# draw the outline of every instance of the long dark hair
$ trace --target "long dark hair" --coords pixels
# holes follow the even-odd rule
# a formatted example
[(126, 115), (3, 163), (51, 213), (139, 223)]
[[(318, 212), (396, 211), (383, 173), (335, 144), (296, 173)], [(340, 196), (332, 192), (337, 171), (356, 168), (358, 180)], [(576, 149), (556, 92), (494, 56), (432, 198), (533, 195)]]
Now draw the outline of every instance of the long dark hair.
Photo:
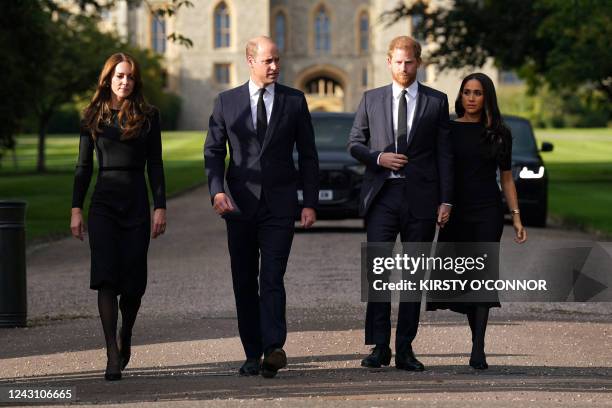
[(455, 103), (455, 111), (458, 117), (463, 117), (465, 114), (465, 109), (462, 103), (462, 94), (466, 83), (471, 80), (477, 80), (481, 85), (483, 89), (484, 101), (483, 109), (481, 114), (480, 121), (483, 125), (485, 129), (482, 135), (481, 140), (485, 146), (484, 150), (487, 157), (494, 157), (498, 158), (508, 153), (511, 146), (511, 132), (504, 123), (498, 106), (495, 88), (491, 79), (485, 73), (473, 73), (463, 78)]
[(100, 124), (111, 124), (113, 120), (111, 109), (111, 81), (117, 65), (122, 62), (128, 62), (131, 66), (135, 84), (131, 93), (123, 102), (117, 117), (122, 139), (129, 139), (138, 137), (144, 125), (150, 126), (149, 115), (153, 108), (147, 103), (143, 95), (143, 88), (139, 65), (133, 57), (125, 53), (117, 53), (110, 56), (106, 61), (100, 74), (96, 90), (90, 104), (84, 109), (82, 125), (91, 133), (92, 138), (96, 139), (96, 134), (101, 132)]

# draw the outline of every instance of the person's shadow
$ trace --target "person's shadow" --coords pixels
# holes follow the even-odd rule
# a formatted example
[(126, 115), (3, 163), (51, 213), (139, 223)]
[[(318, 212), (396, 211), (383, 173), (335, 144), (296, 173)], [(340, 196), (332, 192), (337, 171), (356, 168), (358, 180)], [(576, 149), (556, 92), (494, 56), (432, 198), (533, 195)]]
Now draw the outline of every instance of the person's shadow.
[[(46, 387), (74, 387), (78, 403), (94, 403), (144, 402), (166, 400), (256, 399), (263, 398), (348, 397), (357, 395), (386, 396), (407, 394), (417, 392), (440, 393), (517, 392), (530, 392), (534, 391), (582, 393), (586, 397), (591, 393), (612, 393), (612, 367), (587, 367), (491, 365), (487, 371), (476, 371), (465, 365), (428, 365), (427, 370), (421, 373), (408, 372), (389, 367), (373, 370), (358, 367), (358, 355), (344, 354), (288, 358), (288, 369), (282, 370), (275, 379), (265, 379), (261, 377), (242, 377), (237, 375), (237, 369), (243, 361), (228, 361), (204, 364), (126, 369), (123, 381), (111, 383), (103, 381), (101, 371), (83, 371), (58, 375), (36, 376), (0, 381), (0, 386), (41, 388)], [(423, 354), (422, 357), (463, 357), (467, 360), (468, 354)], [(328, 368), (330, 362), (351, 366), (344, 368)], [(490, 354), (489, 357), (513, 357), (517, 355), (499, 354)]]

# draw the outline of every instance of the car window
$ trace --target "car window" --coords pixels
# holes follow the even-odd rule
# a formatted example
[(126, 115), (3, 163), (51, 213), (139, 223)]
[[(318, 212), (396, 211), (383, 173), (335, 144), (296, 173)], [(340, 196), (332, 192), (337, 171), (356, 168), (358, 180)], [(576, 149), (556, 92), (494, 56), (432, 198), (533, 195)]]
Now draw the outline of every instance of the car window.
[(506, 125), (510, 128), (513, 137), (512, 154), (524, 154), (535, 155), (537, 152), (537, 145), (531, 127), (527, 121), (510, 118), (505, 118)]
[(313, 116), (312, 120), (317, 148), (335, 150), (345, 150), (347, 144), (349, 135), (353, 122), (353, 116), (321, 117)]

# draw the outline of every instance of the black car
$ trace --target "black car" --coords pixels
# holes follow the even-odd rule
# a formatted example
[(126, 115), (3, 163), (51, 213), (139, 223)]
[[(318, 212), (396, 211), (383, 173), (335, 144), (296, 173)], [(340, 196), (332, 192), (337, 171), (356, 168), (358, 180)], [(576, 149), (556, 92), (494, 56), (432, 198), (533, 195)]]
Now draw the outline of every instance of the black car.
[[(320, 171), (320, 183), (319, 206), (317, 213), (318, 219), (335, 219), (358, 218), (360, 187), (366, 167), (347, 153), (347, 142), (354, 117), (353, 113), (333, 113), (315, 112), (311, 114), (319, 157)], [(532, 128), (528, 120), (513, 116), (504, 116), (505, 123), (510, 127), (513, 137), (512, 168), (518, 195), (522, 219), (526, 226), (545, 226), (547, 213), (547, 191), (548, 177), (541, 157), (538, 151)], [(544, 141), (541, 151), (552, 151), (553, 145)], [(298, 193), (298, 199), (302, 202), (301, 189)]]
[[(319, 159), (320, 179), (319, 205), (317, 212), (317, 219), (342, 219), (359, 217), (359, 199), (361, 184), (365, 170), (365, 166), (352, 157), (347, 151), (347, 141), (353, 123), (354, 113), (340, 113), (312, 112), (312, 120)], [(302, 191), (298, 189), (298, 198), (301, 205), (302, 199)]]
[(513, 139), (512, 152), (512, 171), (517, 191), (522, 222), (527, 226), (543, 227), (546, 225), (548, 196), (548, 175), (543, 160), (539, 153), (553, 151), (553, 144), (544, 141), (539, 151), (530, 122), (526, 119), (514, 116), (504, 116), (504, 121), (511, 131)]

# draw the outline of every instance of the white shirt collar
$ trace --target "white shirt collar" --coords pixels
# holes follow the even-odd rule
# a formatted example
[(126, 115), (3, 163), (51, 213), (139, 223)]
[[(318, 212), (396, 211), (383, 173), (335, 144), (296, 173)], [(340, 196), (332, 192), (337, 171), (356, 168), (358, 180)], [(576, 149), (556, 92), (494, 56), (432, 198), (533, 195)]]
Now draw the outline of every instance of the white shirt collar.
[[(248, 83), (249, 89), (249, 93), (251, 97), (255, 96), (259, 96), (259, 89), (260, 89), (250, 78)], [(266, 91), (272, 96), (274, 96), (275, 84), (276, 83), (271, 83), (265, 87)]]
[(394, 81), (393, 80), (392, 87), (393, 97), (394, 99), (398, 99), (402, 91), (402, 90), (406, 89), (408, 94), (412, 98), (416, 98), (418, 91), (418, 81), (414, 80), (411, 85), (406, 88), (404, 88), (400, 85)]

